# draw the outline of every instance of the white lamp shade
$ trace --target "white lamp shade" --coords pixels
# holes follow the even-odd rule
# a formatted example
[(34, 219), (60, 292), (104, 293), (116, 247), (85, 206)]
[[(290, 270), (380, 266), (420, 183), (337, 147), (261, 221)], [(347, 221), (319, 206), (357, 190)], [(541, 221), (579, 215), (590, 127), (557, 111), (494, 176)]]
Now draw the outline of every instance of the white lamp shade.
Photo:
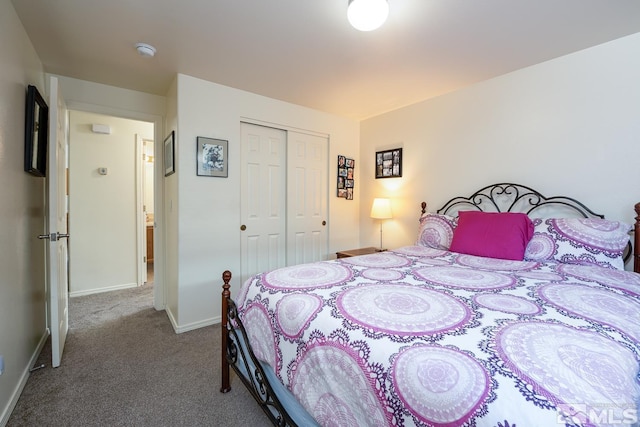
[(348, 7), (347, 16), (350, 23), (353, 27), (361, 31), (371, 31), (380, 27), (387, 19), (389, 11), (389, 6), (387, 0), (350, 0)]
[(392, 213), (391, 209), (390, 200), (386, 198), (375, 198), (371, 210), (370, 217), (376, 219), (388, 219), (392, 218)]

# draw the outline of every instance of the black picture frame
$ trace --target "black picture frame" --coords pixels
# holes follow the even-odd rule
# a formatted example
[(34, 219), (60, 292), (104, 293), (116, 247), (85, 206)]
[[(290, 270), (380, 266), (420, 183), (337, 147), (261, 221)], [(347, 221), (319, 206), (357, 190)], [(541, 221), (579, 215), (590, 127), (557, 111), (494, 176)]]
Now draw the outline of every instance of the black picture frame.
[(197, 176), (218, 177), (228, 177), (228, 140), (203, 137), (197, 137), (196, 163), (197, 171)]
[(28, 84), (26, 97), (25, 120), (25, 139), (24, 170), (32, 175), (45, 178), (47, 167), (48, 125), (48, 106), (36, 87)]
[(337, 197), (349, 200), (353, 200), (353, 194), (355, 183), (354, 174), (355, 164), (355, 160), (338, 154), (337, 171)]
[(393, 149), (375, 152), (375, 179), (386, 178), (391, 178), (402, 177), (402, 147)]
[(175, 131), (172, 130), (169, 135), (165, 138), (164, 143), (164, 176), (166, 177), (174, 173), (175, 173)]

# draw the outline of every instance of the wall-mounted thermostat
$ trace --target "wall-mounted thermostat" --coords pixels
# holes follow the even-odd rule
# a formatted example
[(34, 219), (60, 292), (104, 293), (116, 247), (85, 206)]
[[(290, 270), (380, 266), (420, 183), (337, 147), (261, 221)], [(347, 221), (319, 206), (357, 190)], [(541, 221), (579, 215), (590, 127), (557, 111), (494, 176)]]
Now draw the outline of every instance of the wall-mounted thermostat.
[(98, 173), (101, 175), (107, 175), (108, 171), (109, 170), (105, 167), (102, 167), (98, 168)]

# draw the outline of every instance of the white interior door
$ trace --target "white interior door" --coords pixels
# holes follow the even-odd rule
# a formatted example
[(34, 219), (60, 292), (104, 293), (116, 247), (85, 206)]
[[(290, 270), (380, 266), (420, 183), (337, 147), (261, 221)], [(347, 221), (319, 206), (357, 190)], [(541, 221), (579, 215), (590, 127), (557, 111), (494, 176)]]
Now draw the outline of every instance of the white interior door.
[(67, 200), (67, 158), (68, 136), (68, 117), (66, 105), (59, 89), (57, 77), (50, 77), (48, 169), (47, 174), (48, 228), (47, 275), (49, 294), (49, 305), (50, 327), (52, 346), (52, 367), (60, 366), (68, 328), (68, 248), (67, 239), (68, 235), (67, 224), (68, 205)]
[(241, 191), (241, 261), (242, 281), (252, 274), (285, 266), (286, 256), (286, 131), (245, 123), (241, 123), (241, 174), (242, 178)]
[(328, 221), (327, 207), (328, 187), (327, 178), (328, 141), (327, 137), (312, 135), (289, 131), (287, 135), (287, 167), (288, 175), (287, 192), (288, 196), (287, 217), (287, 265), (291, 265), (319, 261), (325, 259), (328, 247), (327, 219)]

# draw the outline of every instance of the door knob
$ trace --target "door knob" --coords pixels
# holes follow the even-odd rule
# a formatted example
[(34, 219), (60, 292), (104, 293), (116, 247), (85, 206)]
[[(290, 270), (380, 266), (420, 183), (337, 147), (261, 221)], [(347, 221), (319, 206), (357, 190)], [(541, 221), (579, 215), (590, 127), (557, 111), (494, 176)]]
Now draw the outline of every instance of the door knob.
[(326, 222), (324, 219), (322, 222), (322, 226), (326, 226)]
[(61, 238), (69, 238), (69, 234), (65, 233), (59, 233), (55, 232), (55, 233), (46, 234), (38, 235), (38, 239), (49, 239), (52, 241), (56, 241), (60, 239)]
[(240, 229), (242, 230), (240, 231), (245, 231), (247, 227), (245, 227), (247, 226), (243, 224), (244, 225), (241, 225)]

